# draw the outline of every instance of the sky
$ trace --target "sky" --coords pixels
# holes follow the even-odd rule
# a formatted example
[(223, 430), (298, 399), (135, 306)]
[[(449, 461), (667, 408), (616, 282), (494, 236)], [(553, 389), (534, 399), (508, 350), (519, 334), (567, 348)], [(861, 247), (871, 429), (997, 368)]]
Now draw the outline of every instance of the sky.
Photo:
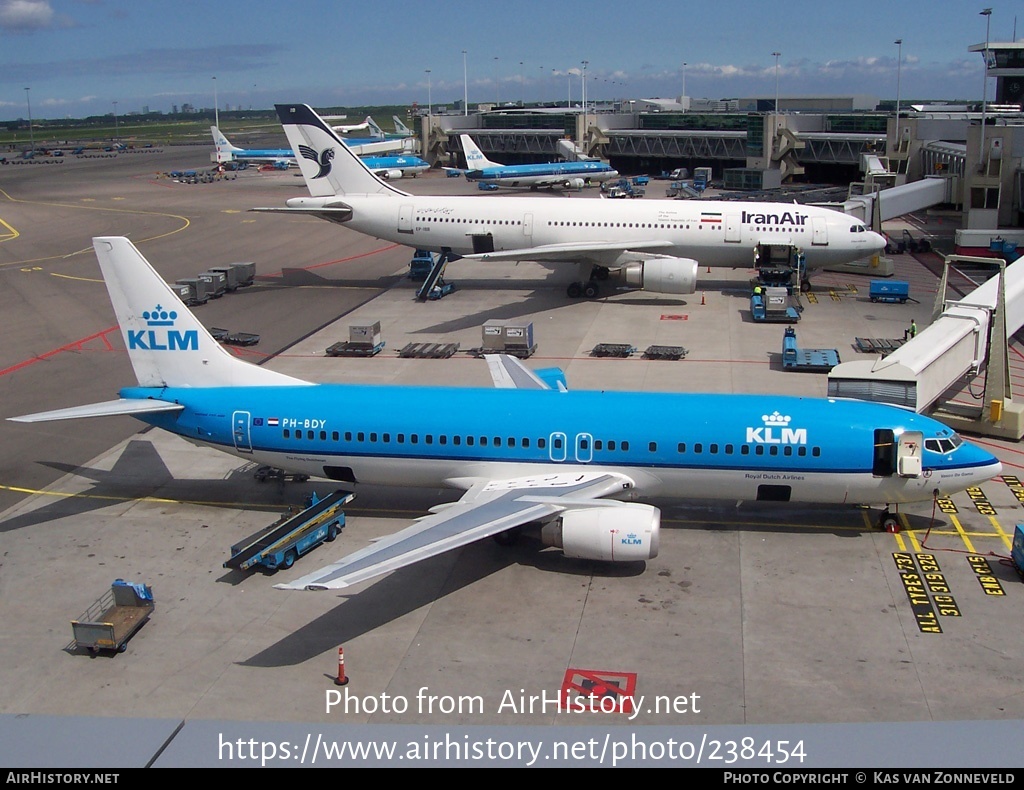
[[(466, 1), (237, 0), (153, 2), (149, 0), (0, 0), (0, 121), (27, 118), (30, 104), (33, 119), (169, 110), (175, 105), (228, 108), (269, 108), (275, 103), (298, 102), (320, 107), (390, 104), (449, 105), (468, 92), (469, 102), (580, 101), (584, 60), (588, 100), (670, 98), (684, 93), (696, 98), (774, 97), (777, 74), (780, 96), (863, 95), (895, 100), (899, 78), (901, 99), (981, 100), (983, 58), (967, 48), (986, 39), (985, 7), (956, 0), (809, 0), (776, 2), (627, 0), (521, 0), (499, 3)], [(1012, 41), (1018, 12), (1024, 37), (1024, 7), (1018, 3), (992, 5), (990, 41)]]

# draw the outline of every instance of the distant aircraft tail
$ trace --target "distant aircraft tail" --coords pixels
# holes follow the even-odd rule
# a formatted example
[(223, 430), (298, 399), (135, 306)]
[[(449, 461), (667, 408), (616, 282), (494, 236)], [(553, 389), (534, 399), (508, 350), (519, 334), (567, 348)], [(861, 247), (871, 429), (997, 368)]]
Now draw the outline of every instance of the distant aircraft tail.
[(291, 146), (298, 155), (298, 163), (310, 194), (314, 197), (325, 197), (350, 194), (379, 194), (385, 196), (408, 196), (408, 194), (391, 186), (373, 174), (359, 158), (317, 114), (307, 105), (275, 105), (279, 118)]
[(406, 136), (412, 136), (413, 132), (396, 116), (393, 116), (393, 120), (395, 127), (396, 133)]
[(234, 154), (243, 150), (231, 144), (217, 126), (210, 126), (211, 131), (215, 145), (216, 161), (221, 162), (230, 161), (234, 158)]
[(383, 131), (370, 116), (367, 116), (366, 121), (367, 126), (372, 137), (382, 140), (386, 139), (386, 135)]
[(460, 136), (467, 164), (467, 169), (470, 170), (504, 166), (487, 159), (480, 150), (473, 139), (468, 135), (464, 134)]

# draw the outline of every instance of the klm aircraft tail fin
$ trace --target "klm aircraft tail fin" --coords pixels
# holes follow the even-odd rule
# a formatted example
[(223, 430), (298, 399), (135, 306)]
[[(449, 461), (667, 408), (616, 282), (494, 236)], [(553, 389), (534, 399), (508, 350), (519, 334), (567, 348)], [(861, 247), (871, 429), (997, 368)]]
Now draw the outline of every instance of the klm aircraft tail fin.
[(275, 105), (278, 115), (291, 146), (298, 156), (298, 163), (310, 194), (314, 197), (325, 197), (350, 194), (379, 194), (385, 196), (408, 196), (408, 194), (389, 185), (373, 174), (366, 166), (324, 121), (307, 105)]
[(130, 241), (123, 237), (97, 237), (93, 243), (129, 356), (140, 387), (284, 386), (308, 383), (244, 361), (234, 356), (221, 346), (187, 308)]
[(217, 126), (211, 126), (210, 129), (215, 145), (216, 160), (219, 162), (231, 161), (235, 154), (243, 150), (230, 143)]
[(460, 137), (467, 164), (467, 169), (471, 170), (504, 166), (487, 159), (480, 150), (471, 136), (463, 134)]

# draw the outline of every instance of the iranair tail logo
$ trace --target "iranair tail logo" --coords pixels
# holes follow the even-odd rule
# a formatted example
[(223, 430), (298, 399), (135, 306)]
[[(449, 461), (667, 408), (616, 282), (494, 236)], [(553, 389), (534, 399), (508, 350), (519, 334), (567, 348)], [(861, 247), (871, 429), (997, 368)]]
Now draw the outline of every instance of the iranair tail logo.
[(165, 351), (197, 351), (199, 347), (198, 331), (194, 329), (182, 331), (173, 328), (178, 315), (175, 310), (167, 310), (158, 304), (153, 310), (143, 311), (142, 317), (149, 329), (126, 331), (128, 350)]
[(316, 150), (306, 145), (300, 144), (298, 148), (300, 155), (304, 158), (310, 160), (319, 166), (319, 172), (311, 178), (316, 179), (324, 177), (331, 172), (331, 160), (335, 157), (335, 152), (333, 148), (327, 148), (318, 154)]
[(795, 429), (790, 427), (791, 417), (776, 411), (771, 414), (762, 415), (763, 426), (757, 427), (747, 427), (746, 432), (746, 443), (774, 444), (788, 444), (805, 445), (807, 441), (807, 429)]

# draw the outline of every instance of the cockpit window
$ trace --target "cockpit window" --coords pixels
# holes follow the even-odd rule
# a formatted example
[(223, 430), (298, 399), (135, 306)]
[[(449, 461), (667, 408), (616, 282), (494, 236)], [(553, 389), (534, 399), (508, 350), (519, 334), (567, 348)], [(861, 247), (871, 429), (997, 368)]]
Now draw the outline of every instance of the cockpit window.
[(963, 442), (962, 438), (957, 434), (953, 434), (951, 438), (934, 438), (925, 440), (925, 449), (936, 453), (947, 454), (952, 452), (958, 448)]
[(851, 233), (860, 233), (867, 232), (867, 228), (863, 225), (853, 225), (849, 228)]

